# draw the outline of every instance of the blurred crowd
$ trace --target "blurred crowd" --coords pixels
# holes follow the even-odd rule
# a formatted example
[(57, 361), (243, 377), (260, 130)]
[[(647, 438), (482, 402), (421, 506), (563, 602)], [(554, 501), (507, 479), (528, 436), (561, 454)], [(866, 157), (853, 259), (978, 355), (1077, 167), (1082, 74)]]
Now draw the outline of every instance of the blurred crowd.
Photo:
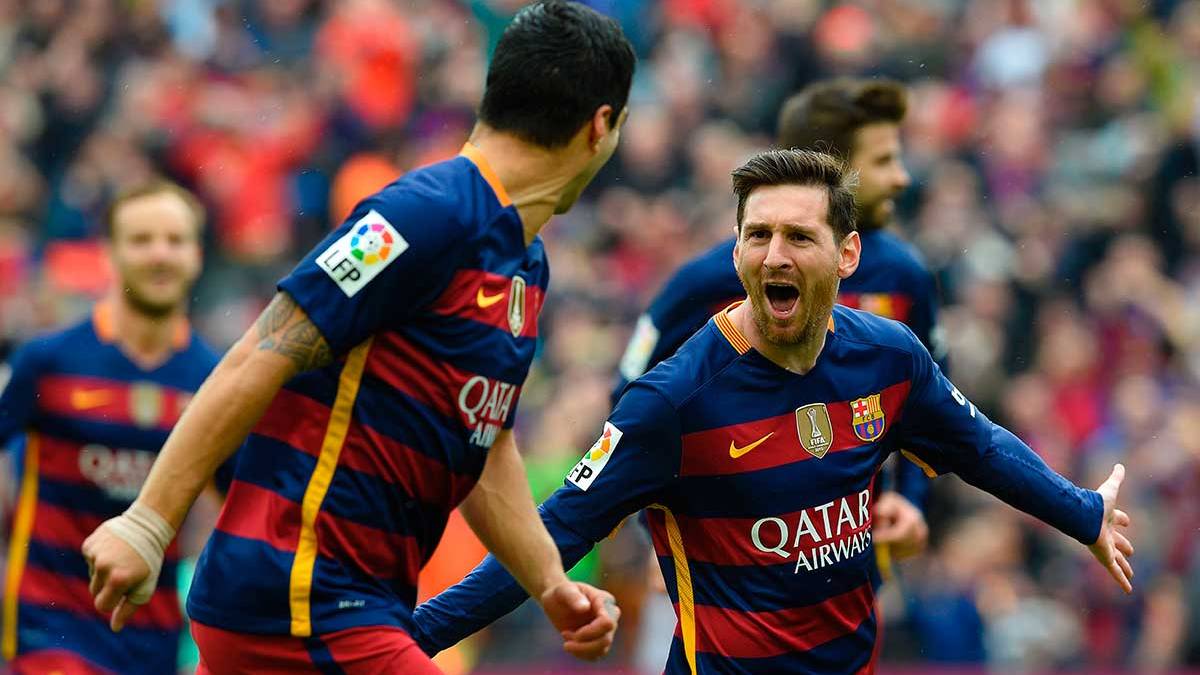
[[(1013, 429), (1057, 469), (1083, 484), (1097, 485), (1116, 459), (1131, 469), (1121, 496), (1134, 520), (1136, 593), (1124, 598), (1078, 545), (947, 476), (935, 482), (930, 551), (901, 567), (883, 595), (885, 662), (1086, 669), (1117, 665), (1142, 673), (1200, 664), (1200, 335), (1200, 0), (588, 0), (620, 21), (638, 51), (639, 63), (621, 147), (573, 212), (557, 218), (544, 234), (554, 272), (540, 328), (545, 341), (522, 399), (518, 429), (532, 471), (549, 490), (601, 428), (614, 369), (636, 316), (678, 264), (729, 234), (735, 218), (728, 171), (770, 142), (781, 100), (811, 81), (840, 74), (894, 77), (912, 86), (904, 155), (915, 182), (899, 203), (898, 227), (920, 250), (939, 278), (944, 304), (941, 322), (954, 381), (989, 416)], [(197, 191), (209, 210), (205, 272), (194, 303), (194, 323), (215, 347), (228, 347), (263, 307), (277, 280), (363, 196), (410, 169), (457, 153), (471, 126), (489, 52), (519, 0), (0, 0), (0, 350), (80, 315), (108, 280), (98, 236), (106, 200), (123, 187), (160, 172)], [(536, 614), (519, 613), (475, 654), (485, 663), (557, 662), (554, 637)], [(644, 585), (644, 549), (632, 535), (603, 549), (592, 573), (602, 584)], [(615, 663), (636, 666), (644, 639), (668, 639), (672, 623), (648, 603), (629, 617)]]

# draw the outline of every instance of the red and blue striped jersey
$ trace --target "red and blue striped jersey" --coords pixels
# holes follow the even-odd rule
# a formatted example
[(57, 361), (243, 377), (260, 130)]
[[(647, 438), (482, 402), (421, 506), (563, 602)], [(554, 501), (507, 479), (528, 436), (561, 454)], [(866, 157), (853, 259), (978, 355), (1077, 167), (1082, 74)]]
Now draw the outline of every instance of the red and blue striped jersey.
[(0, 650), (7, 659), (19, 658), (34, 667), (37, 658), (54, 653), (82, 661), (97, 672), (156, 674), (174, 672), (183, 620), (176, 588), (178, 553), (175, 544), (168, 548), (157, 591), (119, 635), (110, 630), (107, 617), (95, 610), (88, 586), (89, 573), (80, 549), (85, 538), (102, 522), (123, 512), (136, 496), (158, 452), (187, 402), (216, 363), (217, 356), (181, 324), (170, 359), (148, 371), (128, 359), (116, 345), (110, 307), (101, 303), (89, 319), (60, 332), (31, 341), (16, 352), (11, 361), (11, 377), (0, 400), (0, 442), (24, 435), (19, 496), (10, 534)]
[[(912, 332), (900, 323), (836, 305), (823, 349), (810, 372), (798, 376), (759, 354), (722, 311), (675, 354), (628, 387), (596, 442), (569, 474), (564, 485), (542, 507), (543, 518), (569, 566), (631, 514), (646, 508), (654, 546), (679, 620), (666, 669), (667, 673), (870, 673), (876, 630), (874, 590), (877, 584), (871, 530), (874, 477), (885, 457), (903, 448), (933, 472), (951, 472), (1086, 543), (1096, 541), (1104, 504), (1098, 493), (1076, 487), (1049, 469), (1025, 444), (991, 422), (953, 387)], [(524, 598), (521, 589), (490, 556), (461, 583), (417, 609), (418, 640), (429, 653), (442, 649), (515, 607)]]
[(188, 603), (189, 615), (202, 623), (231, 631), (306, 636), (368, 625), (409, 627), (419, 570), (435, 549), (450, 514), (474, 486), (496, 434), (513, 424), (520, 391), (535, 353), (538, 317), (548, 280), (548, 266), (540, 237), (527, 246), (522, 223), (515, 207), (478, 151), (468, 144), (457, 158), (410, 173), (367, 199), (278, 286), (302, 307), (335, 352), (337, 363), (296, 377), (284, 386), (241, 448), (236, 475), (212, 537), (200, 559)]

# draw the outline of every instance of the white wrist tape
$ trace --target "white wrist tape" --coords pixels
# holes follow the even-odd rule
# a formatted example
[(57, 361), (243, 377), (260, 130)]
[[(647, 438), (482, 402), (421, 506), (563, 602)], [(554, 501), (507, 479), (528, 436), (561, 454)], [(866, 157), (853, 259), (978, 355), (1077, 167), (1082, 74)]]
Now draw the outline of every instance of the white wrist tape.
[(150, 599), (157, 584), (166, 550), (176, 533), (167, 521), (152, 508), (135, 501), (122, 515), (106, 521), (104, 525), (112, 533), (134, 549), (150, 568), (150, 574), (140, 583), (129, 590), (128, 597), (134, 604), (146, 604)]

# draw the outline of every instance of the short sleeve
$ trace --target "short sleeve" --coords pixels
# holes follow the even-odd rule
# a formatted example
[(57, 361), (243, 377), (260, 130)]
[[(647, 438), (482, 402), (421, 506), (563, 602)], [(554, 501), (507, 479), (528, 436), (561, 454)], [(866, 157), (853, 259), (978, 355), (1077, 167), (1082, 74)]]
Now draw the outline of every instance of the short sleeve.
[(452, 207), (429, 190), (398, 184), (361, 202), (347, 220), (315, 247), (277, 287), (290, 295), (303, 309), (335, 352), (347, 351), (391, 321), (411, 315), (434, 299), (436, 293), (448, 283), (469, 232)]

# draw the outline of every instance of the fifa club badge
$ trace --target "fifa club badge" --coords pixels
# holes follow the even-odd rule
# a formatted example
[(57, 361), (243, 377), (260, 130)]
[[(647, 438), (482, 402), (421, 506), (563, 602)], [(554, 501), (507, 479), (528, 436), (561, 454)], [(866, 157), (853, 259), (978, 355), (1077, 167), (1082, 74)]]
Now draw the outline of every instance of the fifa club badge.
[(880, 402), (881, 394), (877, 393), (863, 398), (857, 399), (850, 403), (853, 415), (852, 424), (857, 437), (865, 442), (873, 442), (882, 436), (885, 428), (885, 416)]
[(823, 458), (833, 443), (833, 430), (827, 408), (824, 403), (814, 403), (797, 408), (795, 412), (798, 437), (801, 444), (805, 450), (818, 459)]
[(129, 388), (129, 414), (135, 425), (141, 428), (150, 428), (156, 426), (162, 417), (164, 398), (162, 389), (154, 383), (146, 382), (135, 382)]
[(526, 282), (521, 276), (513, 276), (507, 314), (510, 331), (514, 338), (520, 336), (525, 323), (525, 316)]

